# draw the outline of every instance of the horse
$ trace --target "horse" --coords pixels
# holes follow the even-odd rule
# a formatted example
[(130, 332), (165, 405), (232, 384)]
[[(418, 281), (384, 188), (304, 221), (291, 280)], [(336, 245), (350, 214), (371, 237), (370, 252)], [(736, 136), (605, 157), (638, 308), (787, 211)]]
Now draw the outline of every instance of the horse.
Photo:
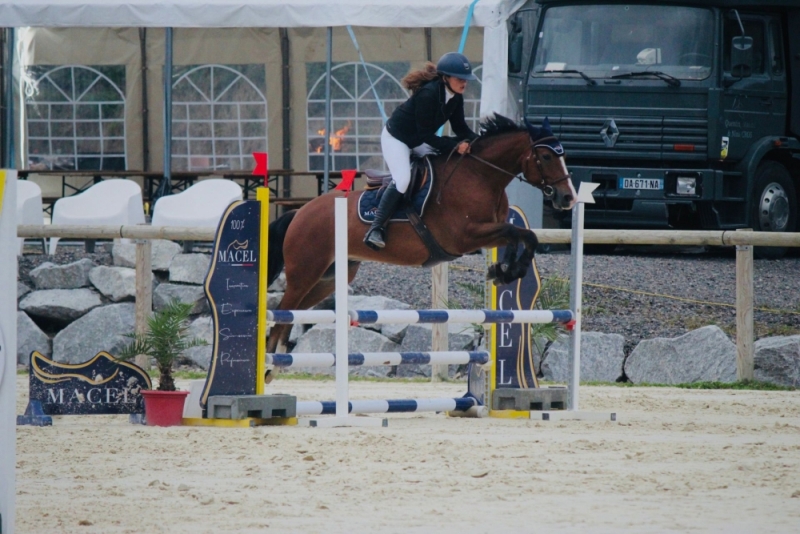
[[(570, 210), (578, 199), (565, 163), (563, 147), (553, 134), (546, 118), (539, 129), (526, 121), (522, 125), (497, 113), (481, 121), (481, 136), (472, 142), (470, 152), (459, 157), (451, 153), (432, 157), (432, 164), (436, 176), (422, 220), (441, 249), (453, 258), (484, 248), (507, 247), (503, 259), (490, 267), (487, 277), (496, 284), (505, 284), (524, 276), (533, 258), (538, 242), (534, 232), (506, 223), (509, 205), (505, 189), (515, 176), (540, 189), (555, 209)], [(286, 288), (278, 310), (310, 309), (335, 291), (334, 264), (334, 199), (347, 193), (335, 190), (315, 198), (298, 210), (288, 212), (269, 224), (268, 263), (268, 283), (272, 283), (284, 267), (286, 275)], [(395, 222), (388, 224), (386, 247), (379, 251), (373, 250), (362, 242), (367, 226), (359, 220), (358, 201), (363, 192), (348, 194), (348, 282), (352, 282), (362, 261), (374, 261), (406, 266), (430, 265), (431, 252), (411, 224)], [(280, 343), (285, 346), (292, 325), (273, 325), (267, 344), (267, 352), (274, 353)], [(520, 242), (525, 246), (517, 258)]]

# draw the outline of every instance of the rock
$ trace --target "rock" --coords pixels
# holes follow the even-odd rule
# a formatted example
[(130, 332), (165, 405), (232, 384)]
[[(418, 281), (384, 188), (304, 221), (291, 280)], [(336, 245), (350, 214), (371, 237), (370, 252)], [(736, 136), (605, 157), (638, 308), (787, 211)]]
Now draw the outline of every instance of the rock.
[[(348, 307), (352, 310), (402, 310), (411, 309), (410, 305), (401, 301), (381, 296), (369, 296), (355, 295), (348, 297)], [(389, 338), (396, 343), (402, 342), (409, 324), (372, 325), (368, 324), (362, 327), (376, 331)]]
[(31, 352), (35, 350), (48, 357), (51, 355), (51, 340), (31, 319), (25, 312), (17, 311), (17, 363), (28, 366)]
[[(399, 350), (401, 352), (432, 352), (432, 324), (412, 324), (408, 325)], [(476, 338), (476, 332), (471, 324), (464, 324), (448, 323), (448, 350), (455, 351), (473, 350)], [(396, 377), (430, 377), (432, 368), (430, 365), (402, 365), (397, 367)], [(449, 365), (448, 372), (450, 378), (454, 376), (458, 365)]]
[(18, 281), (17, 284), (17, 298), (18, 300), (22, 298), (27, 294), (31, 292), (31, 289), (26, 285)]
[[(614, 382), (622, 376), (623, 370), (625, 338), (618, 334), (607, 334), (596, 332), (582, 332), (581, 337), (581, 350), (580, 377), (581, 381), (591, 381)], [(569, 382), (570, 356), (569, 352), (570, 336), (561, 334), (549, 347), (541, 364), (541, 372), (545, 380), (557, 382)]]
[(800, 387), (800, 334), (791, 336), (779, 336), (761, 339), (755, 342), (754, 370), (754, 378), (759, 381), (767, 382), (779, 385), (793, 387)]
[(624, 366), (625, 373), (630, 381), (637, 384), (642, 383), (677, 384), (705, 381), (734, 382), (736, 378), (736, 346), (718, 326), (710, 325), (675, 338), (657, 338), (640, 342), (626, 360)]
[(99, 293), (87, 288), (80, 289), (57, 289), (34, 291), (27, 295), (19, 304), (20, 309), (34, 316), (64, 322), (70, 322), (84, 315), (92, 309), (102, 305)]
[[(90, 281), (99, 292), (112, 301), (116, 302), (124, 300), (134, 300), (136, 292), (136, 273), (135, 269), (120, 267), (114, 267), (100, 266), (90, 270), (89, 277)], [(151, 273), (152, 285), (156, 285), (155, 277)]]
[[(166, 240), (152, 240), (151, 253), (151, 267), (153, 271), (168, 271), (173, 258), (182, 250), (179, 244)], [(136, 244), (132, 243), (122, 243), (116, 239), (112, 249), (113, 265), (123, 267), (135, 267), (136, 251)]]
[(88, 273), (94, 268), (94, 263), (88, 257), (74, 262), (63, 265), (57, 265), (50, 262), (43, 263), (36, 268), (30, 271), (30, 276), (36, 289), (71, 289), (85, 287), (89, 285)]
[[(430, 352), (432, 349), (432, 324), (412, 324), (408, 326), (400, 348), (400, 352)], [(462, 324), (448, 323), (448, 350), (455, 351), (472, 350), (476, 337), (476, 333), (472, 325), (468, 324)]]
[(191, 338), (197, 338), (205, 340), (209, 345), (204, 346), (192, 347), (185, 351), (184, 355), (196, 365), (207, 371), (209, 366), (212, 354), (214, 337), (213, 332), (213, 319), (209, 316), (204, 316), (196, 319), (190, 324), (188, 332)]
[[(315, 326), (300, 336), (292, 353), (316, 353), (320, 352), (329, 353), (335, 352), (335, 325), (320, 324)], [(362, 328), (354, 328), (349, 331), (348, 339), (350, 352), (398, 352), (398, 346), (386, 337), (376, 332)], [(368, 367), (361, 366), (350, 368), (350, 374), (360, 376), (385, 376), (391, 368), (390, 366), (372, 366)], [(306, 372), (331, 375), (335, 375), (335, 367), (317, 368), (298, 368), (292, 367), (289, 372)]]
[(113, 355), (117, 354), (121, 348), (128, 344), (131, 340), (123, 335), (134, 332), (135, 326), (135, 305), (131, 303), (119, 303), (96, 308), (81, 318), (72, 323), (56, 335), (53, 341), (53, 359), (60, 362), (71, 363), (81, 363), (87, 361), (101, 351), (106, 351)]
[(209, 303), (202, 286), (164, 283), (158, 286), (154, 291), (153, 296), (153, 303), (154, 311), (159, 311), (168, 305), (171, 301), (176, 300), (183, 303), (194, 304), (191, 313), (193, 315), (209, 312)]
[(279, 275), (268, 288), (268, 292), (272, 292), (281, 293), (285, 292), (286, 286), (286, 279), (285, 272), (281, 272)]
[(272, 310), (276, 309), (280, 303), (283, 297), (284, 293), (280, 292), (281, 293), (275, 292), (268, 292), (267, 303), (267, 309)]
[(169, 269), (169, 282), (181, 282), (191, 284), (204, 284), (210, 265), (210, 255), (202, 254), (178, 254), (173, 259)]

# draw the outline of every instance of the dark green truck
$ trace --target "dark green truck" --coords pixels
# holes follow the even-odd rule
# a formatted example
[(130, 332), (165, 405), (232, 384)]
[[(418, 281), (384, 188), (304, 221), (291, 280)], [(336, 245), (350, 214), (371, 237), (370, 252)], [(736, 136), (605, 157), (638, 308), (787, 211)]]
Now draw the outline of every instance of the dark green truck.
[[(537, 0), (538, 9), (528, 9), (539, 18), (535, 27), (529, 22), (525, 41), (532, 44), (532, 53), (520, 55), (513, 47), (524, 40), (511, 29), (510, 69), (525, 72), (522, 96), (525, 116), (536, 124), (546, 116), (567, 151), (568, 165), (576, 183), (587, 181), (601, 184), (595, 192), (596, 204), (585, 206), (587, 228), (676, 229), (729, 229), (749, 227), (755, 230), (789, 232), (797, 230), (800, 172), (800, 0), (697, 0), (693, 1), (651, 0), (644, 2)], [(520, 65), (518, 57), (527, 57), (527, 65)], [(568, 216), (560, 222), (570, 225)]]

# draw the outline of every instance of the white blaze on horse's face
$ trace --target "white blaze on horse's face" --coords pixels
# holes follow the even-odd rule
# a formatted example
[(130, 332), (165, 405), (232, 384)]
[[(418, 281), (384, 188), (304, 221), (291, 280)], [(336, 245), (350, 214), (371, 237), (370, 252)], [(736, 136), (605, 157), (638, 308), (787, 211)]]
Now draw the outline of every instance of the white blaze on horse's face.
[(560, 153), (547, 145), (539, 145), (533, 147), (535, 160), (541, 176), (541, 188), (546, 199), (551, 201), (554, 208), (560, 210), (567, 210), (573, 207), (577, 199), (577, 194), (566, 166), (562, 148)]

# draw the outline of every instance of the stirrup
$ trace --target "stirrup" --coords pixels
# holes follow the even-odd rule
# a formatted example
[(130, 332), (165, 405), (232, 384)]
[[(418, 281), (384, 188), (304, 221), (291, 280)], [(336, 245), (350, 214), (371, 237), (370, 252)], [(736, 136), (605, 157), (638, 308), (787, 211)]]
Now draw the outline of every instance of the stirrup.
[(369, 229), (363, 241), (367, 246), (373, 250), (378, 251), (382, 250), (386, 245), (384, 232), (383, 228), (379, 227), (374, 227)]

